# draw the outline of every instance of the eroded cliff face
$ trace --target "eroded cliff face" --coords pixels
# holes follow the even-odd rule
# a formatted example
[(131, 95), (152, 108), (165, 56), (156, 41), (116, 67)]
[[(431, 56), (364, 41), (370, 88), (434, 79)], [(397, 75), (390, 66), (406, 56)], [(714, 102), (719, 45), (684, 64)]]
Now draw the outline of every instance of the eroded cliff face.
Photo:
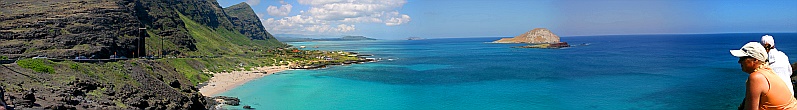
[(48, 55), (54, 57), (62, 57), (84, 55), (95, 55), (106, 56), (112, 54), (111, 50), (122, 53), (127, 53), (132, 52), (135, 48), (137, 29), (141, 23), (136, 18), (124, 5), (127, 2), (117, 1), (61, 1), (57, 0), (51, 1), (27, 0), (2, 0), (0, 3), (1, 8), (0, 13), (0, 55), (8, 56), (12, 58), (23, 57), (30, 57), (40, 55)]
[(227, 9), (233, 14), (228, 15), (222, 7), (214, 0), (49, 0), (45, 1), (33, 0), (5, 0), (0, 2), (0, 50), (0, 55), (7, 56), (11, 58), (27, 58), (42, 55), (54, 58), (73, 58), (77, 56), (88, 56), (95, 55), (99, 58), (106, 58), (114, 54), (121, 56), (132, 57), (137, 48), (139, 28), (146, 28), (145, 36), (156, 35), (175, 46), (162, 51), (168, 55), (180, 55), (185, 52), (197, 50), (197, 42), (192, 36), (179, 16), (182, 15), (202, 25), (215, 29), (236, 30), (254, 40), (273, 39), (271, 35), (265, 30), (257, 17), (247, 4), (240, 4)]
[(529, 31), (523, 34), (516, 36), (512, 38), (503, 38), (499, 40), (492, 42), (495, 43), (531, 43), (535, 44), (544, 43), (558, 43), (560, 42), (560, 38), (549, 30), (544, 28), (536, 28), (534, 29)]
[(261, 40), (272, 39), (276, 40), (275, 37), (266, 31), (256, 14), (250, 6), (247, 3), (243, 2), (223, 9), (230, 16), (230, 20), (238, 31), (243, 34), (247, 36), (251, 39)]

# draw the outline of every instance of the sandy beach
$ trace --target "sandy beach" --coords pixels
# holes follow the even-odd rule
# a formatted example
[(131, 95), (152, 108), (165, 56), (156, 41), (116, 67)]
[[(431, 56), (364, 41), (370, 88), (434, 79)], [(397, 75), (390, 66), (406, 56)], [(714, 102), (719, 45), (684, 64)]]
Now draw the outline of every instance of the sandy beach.
[(251, 71), (238, 71), (219, 73), (210, 73), (214, 75), (207, 83), (207, 85), (200, 88), (199, 91), (205, 96), (213, 96), (223, 92), (227, 91), (243, 84), (249, 81), (279, 72), (286, 70), (288, 70), (288, 66), (270, 66), (266, 67), (261, 67), (255, 68)]

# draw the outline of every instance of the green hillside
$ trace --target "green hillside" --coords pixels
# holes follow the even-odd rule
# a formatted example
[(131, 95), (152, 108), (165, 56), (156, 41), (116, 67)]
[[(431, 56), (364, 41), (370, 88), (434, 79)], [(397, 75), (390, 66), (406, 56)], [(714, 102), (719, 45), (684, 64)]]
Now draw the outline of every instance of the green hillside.
[[(0, 85), (6, 92), (5, 96), (18, 98), (12, 104), (18, 109), (181, 109), (199, 110), (211, 108), (216, 104), (209, 101), (198, 92), (198, 84), (210, 79), (213, 73), (245, 70), (250, 70), (255, 67), (282, 65), (287, 63), (276, 64), (280, 61), (285, 61), (287, 55), (276, 55), (276, 48), (289, 46), (276, 39), (262, 27), (261, 23), (248, 4), (242, 3), (230, 8), (223, 8), (214, 0), (105, 0), (101, 1), (85, 0), (57, 1), (22, 0), (2, 0), (0, 4), (14, 4), (18, 6), (3, 7), (0, 25), (0, 59), (19, 59), (16, 63), (0, 64), (0, 75)], [(161, 57), (159, 59), (132, 58), (136, 55), (140, 55), (138, 43), (139, 28), (147, 28), (144, 33), (146, 54)], [(93, 56), (105, 60), (75, 61), (66, 60), (77, 56)], [(111, 55), (131, 58), (126, 60), (113, 61), (107, 60)], [(35, 56), (46, 56), (53, 59), (31, 59)]]

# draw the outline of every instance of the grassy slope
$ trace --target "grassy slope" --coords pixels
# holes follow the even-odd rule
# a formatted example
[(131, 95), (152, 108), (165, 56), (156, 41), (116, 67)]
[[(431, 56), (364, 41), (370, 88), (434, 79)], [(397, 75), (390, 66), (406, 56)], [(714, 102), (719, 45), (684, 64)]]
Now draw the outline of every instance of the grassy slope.
[[(235, 30), (229, 30), (221, 28), (213, 29), (198, 23), (181, 14), (179, 16), (184, 23), (190, 34), (196, 41), (197, 51), (186, 51), (185, 54), (192, 56), (222, 56), (219, 58), (182, 58), (166, 59), (158, 60), (166, 62), (174, 67), (193, 83), (195, 84), (209, 80), (211, 76), (203, 71), (215, 72), (219, 72), (241, 70), (248, 70), (253, 67), (268, 66), (275, 65), (273, 61), (274, 57), (261, 57), (264, 56), (274, 56), (264, 51), (274, 48), (284, 46), (284, 44), (274, 39), (268, 40), (252, 40)], [(150, 42), (154, 42), (155, 46), (147, 46), (157, 50), (160, 46), (160, 36), (151, 36), (151, 40), (147, 40), (148, 44), (154, 44)], [(164, 48), (176, 48), (173, 43), (165, 43)]]
[[(183, 21), (191, 36), (196, 40), (197, 50), (191, 51), (180, 49), (172, 42), (168, 40), (160, 41), (164, 37), (159, 36), (152, 31), (146, 32), (151, 36), (146, 39), (148, 52), (153, 55), (158, 53), (161, 49), (161, 42), (165, 50), (177, 50), (188, 56), (222, 56), (218, 58), (171, 58), (156, 60), (156, 61), (172, 66), (192, 83), (196, 84), (207, 81), (213, 75), (204, 72), (220, 72), (242, 70), (248, 70), (254, 67), (277, 65), (273, 54), (264, 51), (278, 47), (283, 47), (285, 44), (274, 39), (264, 40), (252, 40), (235, 30), (229, 30), (221, 28), (213, 29), (198, 23), (181, 14), (179, 16)], [(91, 77), (97, 78), (104, 81), (119, 82), (116, 84), (132, 83), (136, 81), (126, 82), (125, 71), (119, 69), (121, 64), (117, 62), (99, 64), (69, 62), (52, 62), (44, 60), (31, 59), (21, 61), (20, 66), (34, 70), (38, 72), (55, 73), (61, 73), (62, 70), (58, 68), (53, 69), (53, 66), (68, 66), (74, 72), (83, 73)]]
[[(150, 30), (146, 31), (149, 35), (149, 37), (145, 38), (146, 46), (145, 46), (147, 51), (149, 54), (150, 55), (154, 55), (161, 54), (160, 51), (163, 50), (167, 50), (163, 52), (167, 52), (169, 50), (175, 50), (186, 51), (178, 49), (177, 45), (172, 42), (168, 40), (163, 39), (163, 37), (159, 36)], [(165, 54), (170, 54), (168, 53), (162, 53)]]
[(228, 30), (223, 28), (219, 28), (213, 29), (207, 26), (198, 23), (180, 14), (179, 16), (183, 21), (191, 36), (197, 41), (196, 43), (198, 50), (193, 52), (187, 52), (191, 55), (227, 55), (244, 56), (256, 54), (261, 53), (260, 51), (278, 47), (282, 46), (281, 42), (274, 40), (251, 40), (247, 37), (236, 30)]
[[(166, 62), (175, 68), (179, 72), (180, 72), (188, 79), (193, 83), (196, 84), (207, 81), (213, 75), (202, 72), (218, 72), (247, 70), (251, 70), (251, 68), (265, 66), (270, 66), (275, 63), (269, 62), (274, 58), (252, 58), (230, 57), (224, 57), (220, 58), (185, 58), (163, 59), (158, 61)], [(239, 65), (243, 63), (243, 66)]]

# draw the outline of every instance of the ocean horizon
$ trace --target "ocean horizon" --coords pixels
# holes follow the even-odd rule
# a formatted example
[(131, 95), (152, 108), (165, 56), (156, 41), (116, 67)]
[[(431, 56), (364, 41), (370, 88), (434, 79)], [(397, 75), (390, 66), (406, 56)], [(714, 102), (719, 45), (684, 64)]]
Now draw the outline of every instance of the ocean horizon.
[[(561, 37), (561, 41), (570, 43), (573, 47), (557, 49), (538, 49), (510, 48), (527, 44), (499, 44), (487, 43), (502, 37), (462, 38), (448, 38), (417, 40), (334, 41), (304, 42), (289, 42), (294, 46), (307, 46), (306, 50), (348, 51), (374, 55), (375, 58), (382, 58), (380, 62), (339, 66), (310, 70), (289, 70), (254, 80), (218, 95), (239, 97), (242, 104), (258, 109), (291, 110), (312, 110), (325, 109), (348, 110), (395, 110), (418, 109), (473, 110), (489, 109), (516, 110), (541, 109), (736, 109), (744, 97), (746, 73), (742, 72), (736, 59), (727, 50), (738, 49), (747, 42), (759, 40), (764, 33), (733, 33), (729, 34), (674, 34), (652, 35), (610, 35)], [(773, 33), (778, 49), (789, 55), (792, 64), (797, 51), (797, 40), (797, 33)]]

